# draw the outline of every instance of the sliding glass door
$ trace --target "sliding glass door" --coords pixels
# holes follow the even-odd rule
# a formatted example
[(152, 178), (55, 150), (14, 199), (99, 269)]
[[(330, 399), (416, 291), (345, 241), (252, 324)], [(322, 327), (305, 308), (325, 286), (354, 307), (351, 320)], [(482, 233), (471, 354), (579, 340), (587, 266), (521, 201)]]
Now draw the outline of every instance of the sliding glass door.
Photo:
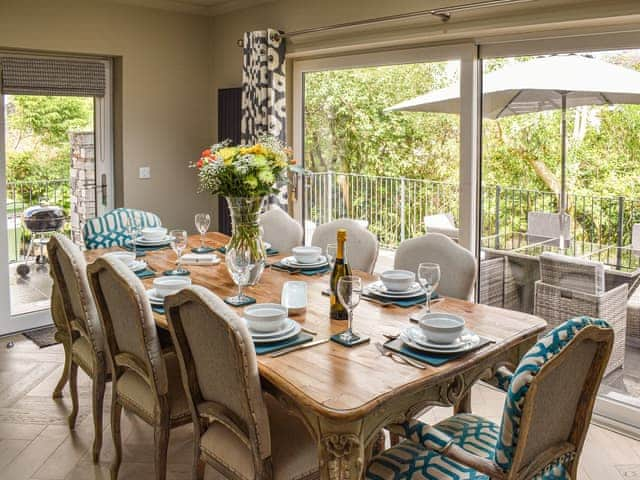
[[(76, 94), (52, 95), (30, 89), (28, 93), (2, 93), (0, 103), (0, 206), (5, 219), (0, 230), (0, 244), (1, 308), (0, 335), (50, 324), (50, 299), (52, 284), (45, 245), (51, 235), (57, 232), (67, 235), (78, 245), (82, 245), (82, 229), (84, 221), (111, 208), (112, 174), (112, 149), (110, 85), (105, 85), (101, 95), (82, 95)], [(105, 79), (109, 78), (109, 62), (104, 61)], [(25, 63), (27, 68), (39, 68), (37, 61), (32, 64)], [(57, 81), (52, 73), (52, 83)]]

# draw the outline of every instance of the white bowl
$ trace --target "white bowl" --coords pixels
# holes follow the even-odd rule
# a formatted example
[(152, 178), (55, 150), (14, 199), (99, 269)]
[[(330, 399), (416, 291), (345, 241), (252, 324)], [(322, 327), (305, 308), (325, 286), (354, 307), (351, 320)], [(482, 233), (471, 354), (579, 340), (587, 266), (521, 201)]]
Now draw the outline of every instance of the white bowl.
[(188, 277), (179, 277), (166, 276), (157, 278), (153, 282), (153, 286), (155, 289), (157, 297), (163, 298), (178, 291), (191, 285), (191, 279)]
[(441, 344), (452, 344), (462, 333), (465, 326), (465, 320), (458, 316), (445, 313), (426, 313), (421, 318), (419, 323), (422, 330), (430, 342)]
[(299, 246), (293, 248), (292, 251), (293, 255), (298, 263), (313, 263), (318, 260), (322, 253), (322, 248), (315, 246)]
[(384, 272), (380, 275), (380, 279), (386, 288), (391, 291), (406, 291), (415, 283), (415, 275), (413, 272), (406, 270), (389, 270)]
[(116, 259), (124, 263), (125, 265), (130, 266), (135, 262), (136, 258), (135, 254), (133, 252), (121, 251), (116, 251), (105, 254), (105, 256)]
[(257, 304), (246, 307), (244, 311), (244, 318), (246, 319), (249, 329), (255, 332), (264, 333), (268, 333), (276, 331), (284, 326), (284, 323), (287, 317), (287, 308), (280, 304), (270, 303), (264, 303), (262, 304)]
[(167, 233), (167, 229), (163, 227), (150, 227), (142, 229), (141, 233), (144, 240), (153, 241), (161, 241), (166, 237)]

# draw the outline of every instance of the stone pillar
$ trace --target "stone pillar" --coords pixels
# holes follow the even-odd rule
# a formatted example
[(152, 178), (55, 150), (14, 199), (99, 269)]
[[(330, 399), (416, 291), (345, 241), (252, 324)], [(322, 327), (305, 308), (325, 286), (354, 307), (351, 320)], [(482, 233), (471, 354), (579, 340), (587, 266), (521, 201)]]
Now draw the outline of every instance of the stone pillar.
[(77, 244), (83, 244), (82, 231), (85, 221), (96, 216), (96, 182), (95, 173), (96, 169), (95, 162), (95, 137), (93, 132), (72, 132), (69, 134), (71, 147), (70, 194), (71, 238)]

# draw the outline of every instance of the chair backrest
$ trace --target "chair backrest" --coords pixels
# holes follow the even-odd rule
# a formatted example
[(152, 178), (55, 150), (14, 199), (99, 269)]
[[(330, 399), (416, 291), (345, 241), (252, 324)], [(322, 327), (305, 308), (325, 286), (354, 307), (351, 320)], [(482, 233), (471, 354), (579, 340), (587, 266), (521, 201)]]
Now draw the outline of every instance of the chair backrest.
[(445, 235), (438, 233), (429, 234), (402, 242), (396, 252), (394, 260), (394, 268), (416, 272), (419, 264), (425, 262), (439, 263), (441, 271), (441, 279), (437, 290), (441, 295), (467, 300), (472, 297), (474, 284), (476, 276), (476, 264), (474, 256), (467, 250)]
[(512, 377), (505, 401), (501, 429), (496, 448), (494, 461), (504, 470), (510, 473), (509, 478), (528, 478), (544, 469), (556, 472), (566, 471), (570, 476), (557, 476), (552, 478), (574, 478), (578, 462), (573, 460), (580, 454), (591, 417), (596, 395), (610, 355), (613, 343), (613, 330), (605, 321), (592, 319), (588, 317), (579, 317), (567, 321), (546, 334), (524, 356)]
[(135, 219), (142, 228), (162, 226), (161, 219), (155, 214), (139, 210), (124, 208), (117, 208), (101, 216), (87, 220), (83, 228), (83, 238), (87, 249), (107, 248), (117, 246), (124, 246), (129, 239), (126, 229), (127, 222)]
[(427, 233), (440, 233), (455, 239), (459, 239), (459, 230), (455, 225), (454, 215), (449, 212), (445, 213), (441, 213), (433, 215), (428, 215), (423, 218)]
[(203, 287), (192, 286), (168, 297), (165, 302), (171, 335), (176, 349), (184, 385), (194, 415), (194, 425), (198, 425), (197, 419), (206, 405), (206, 412), (235, 433), (250, 447), (254, 456), (256, 471), (260, 471), (262, 461), (271, 456), (271, 442), (267, 410), (263, 399), (256, 356), (251, 336), (245, 324), (231, 308), (212, 292)]
[(303, 239), (303, 229), (301, 224), (294, 219), (280, 207), (275, 207), (264, 213), (260, 218), (260, 224), (263, 230), (263, 239), (271, 244), (273, 248), (279, 250), (281, 253), (290, 252), (293, 247), (302, 245)]
[(561, 218), (559, 213), (535, 212), (528, 212), (528, 219), (527, 234), (535, 239), (542, 240), (552, 238), (559, 238), (562, 230), (565, 240), (571, 240), (571, 235), (570, 227), (571, 223), (571, 217), (565, 214), (565, 220), (563, 228), (561, 230)]
[(551, 285), (565, 289), (596, 295), (603, 293), (606, 289), (605, 280), (605, 269), (602, 263), (545, 251), (540, 257), (540, 277), (542, 282)]
[(60, 234), (54, 234), (47, 243), (48, 255), (51, 267), (51, 272), (64, 315), (70, 329), (79, 333), (88, 339), (95, 352), (104, 352), (104, 338), (102, 328), (88, 282), (85, 259), (81, 250), (68, 238)]
[(326, 250), (326, 246), (331, 243), (336, 243), (337, 229), (345, 229), (347, 233), (346, 253), (349, 264), (354, 269), (370, 273), (374, 270), (378, 255), (379, 246), (376, 237), (356, 220), (344, 218), (324, 224), (318, 226), (315, 230), (312, 237), (311, 244), (322, 248), (323, 252)]
[(104, 331), (108, 353), (114, 368), (115, 381), (126, 371), (132, 371), (146, 382), (158, 396), (168, 395), (168, 381), (166, 369), (150, 304), (146, 295), (145, 287), (137, 276), (120, 260), (103, 256), (87, 267), (89, 282)]

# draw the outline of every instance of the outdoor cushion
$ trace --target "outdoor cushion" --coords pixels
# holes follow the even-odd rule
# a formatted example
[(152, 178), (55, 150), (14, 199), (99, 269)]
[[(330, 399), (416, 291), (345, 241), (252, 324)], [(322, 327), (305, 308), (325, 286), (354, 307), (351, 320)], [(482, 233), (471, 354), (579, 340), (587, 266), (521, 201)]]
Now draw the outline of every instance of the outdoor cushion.
[(155, 214), (139, 210), (123, 208), (118, 208), (107, 213), (102, 216), (90, 219), (86, 222), (83, 228), (83, 236), (86, 248), (90, 249), (107, 248), (117, 246), (123, 247), (129, 240), (129, 236), (126, 230), (127, 222), (133, 219), (138, 220), (141, 228), (153, 227), (157, 227), (162, 225), (160, 218)]
[(605, 272), (604, 265), (600, 262), (593, 261), (550, 252), (544, 252), (540, 257), (540, 265), (541, 281), (546, 284), (555, 286), (569, 290), (574, 290), (590, 294), (597, 295), (605, 292)]

